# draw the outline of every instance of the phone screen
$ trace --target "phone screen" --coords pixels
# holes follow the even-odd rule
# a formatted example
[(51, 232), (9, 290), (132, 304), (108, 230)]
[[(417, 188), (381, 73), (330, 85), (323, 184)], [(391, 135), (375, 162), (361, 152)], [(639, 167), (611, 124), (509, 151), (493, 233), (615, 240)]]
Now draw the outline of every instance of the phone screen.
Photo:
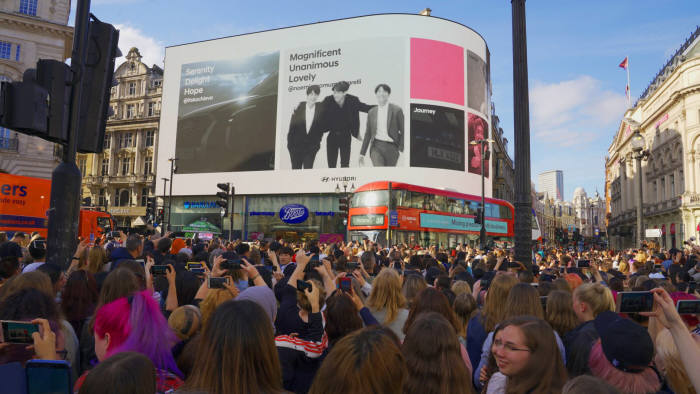
[(32, 360), (26, 363), (27, 394), (68, 394), (72, 393), (71, 372), (68, 362), (64, 361), (36, 360)]
[(217, 277), (209, 277), (208, 282), (208, 287), (211, 289), (221, 288), (225, 288), (225, 283), (227, 283), (227, 278)]
[(151, 268), (151, 274), (156, 275), (165, 275), (167, 272), (168, 265), (153, 265)]
[(622, 292), (618, 293), (618, 312), (623, 313), (651, 312), (653, 308), (653, 293), (640, 291), (642, 292)]
[(39, 332), (39, 325), (27, 322), (15, 321), (2, 321), (2, 329), (3, 341), (8, 343), (27, 344), (33, 344), (32, 334), (35, 332)]
[(580, 268), (589, 268), (590, 266), (590, 260), (578, 260), (577, 263), (577, 267)]
[(348, 293), (352, 292), (352, 279), (350, 278), (340, 278), (339, 281), (339, 287), (343, 292), (347, 292)]
[(186, 266), (186, 267), (188, 270), (197, 269), (202, 269), (202, 263), (198, 262), (188, 262)]
[(677, 304), (677, 310), (679, 314), (700, 314), (700, 300), (679, 300)]

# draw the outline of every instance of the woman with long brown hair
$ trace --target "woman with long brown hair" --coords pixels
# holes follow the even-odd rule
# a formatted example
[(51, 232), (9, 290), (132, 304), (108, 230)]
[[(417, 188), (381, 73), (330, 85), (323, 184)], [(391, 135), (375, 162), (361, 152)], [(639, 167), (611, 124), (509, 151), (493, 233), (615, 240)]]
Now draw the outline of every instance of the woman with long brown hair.
[(407, 371), (397, 338), (393, 331), (384, 327), (374, 326), (350, 333), (338, 342), (320, 367), (309, 393), (314, 394), (341, 393), (369, 393), (400, 394), (404, 392), (404, 383), (407, 377)]
[(383, 269), (375, 279), (372, 284), (372, 290), (366, 303), (376, 320), (389, 328), (402, 340), (404, 336), (402, 329), (408, 317), (408, 311), (405, 307), (406, 303), (405, 297), (402, 293), (402, 287), (401, 278), (394, 269)]
[(573, 309), (573, 302), (571, 293), (560, 290), (555, 290), (548, 294), (546, 303), (545, 318), (552, 327), (562, 338), (569, 332), (575, 328), (578, 324), (578, 319)]
[(197, 354), (192, 371), (182, 387), (182, 391), (203, 392), (210, 394), (241, 393), (282, 393), (282, 374), (275, 344), (273, 327), (263, 308), (251, 300), (241, 301), (228, 301), (218, 307), (205, 327), (200, 340)]
[[(567, 379), (567, 373), (557, 346), (554, 333), (548, 323), (541, 319), (530, 316), (522, 316), (506, 321), (500, 324), (495, 333), (489, 363), (487, 392), (521, 393), (551, 393), (560, 392)], [(492, 374), (497, 366), (498, 372)], [(495, 386), (501, 386), (501, 391)]]
[(107, 256), (105, 250), (101, 247), (97, 246), (92, 248), (85, 253), (86, 257), (85, 262), (82, 261), (82, 256), (78, 268), (80, 269), (84, 269), (94, 275), (100, 272), (104, 271), (107, 260)]
[[(509, 274), (499, 273), (493, 279), (487, 289), (484, 306), (481, 311), (477, 314), (469, 321), (467, 329), (467, 350), (471, 365), (478, 365), (481, 356), (483, 343), (486, 339), (488, 333), (494, 330), (495, 326), (502, 321), (505, 314), (506, 300), (511, 288), (518, 283), (516, 277)], [(484, 288), (484, 279), (480, 279), (481, 287)]]
[(435, 312), (424, 312), (419, 315), (408, 331), (402, 347), (402, 352), (406, 361), (408, 375), (404, 388), (404, 393), (423, 393), (427, 394), (450, 393), (473, 393), (470, 373), (462, 361), (459, 344), (455, 330), (451, 323), (440, 314)]

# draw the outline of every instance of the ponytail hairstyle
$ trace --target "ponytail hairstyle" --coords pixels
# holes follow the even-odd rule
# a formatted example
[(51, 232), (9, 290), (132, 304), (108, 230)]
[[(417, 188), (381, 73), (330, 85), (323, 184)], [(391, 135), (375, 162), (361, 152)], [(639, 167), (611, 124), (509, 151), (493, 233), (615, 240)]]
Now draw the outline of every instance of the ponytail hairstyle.
[(152, 361), (156, 369), (171, 371), (182, 378), (182, 374), (177, 367), (170, 348), (178, 341), (148, 289), (129, 296), (120, 298), (101, 307), (97, 312), (95, 320), (95, 334), (102, 338), (108, 333), (110, 334), (110, 343), (106, 353), (106, 357), (119, 353), (129, 351), (135, 351), (145, 355)]
[(577, 287), (572, 296), (579, 302), (585, 303), (589, 306), (595, 318), (599, 314), (605, 311), (615, 311), (616, 307), (614, 299), (610, 290), (606, 287), (599, 283), (586, 283)]

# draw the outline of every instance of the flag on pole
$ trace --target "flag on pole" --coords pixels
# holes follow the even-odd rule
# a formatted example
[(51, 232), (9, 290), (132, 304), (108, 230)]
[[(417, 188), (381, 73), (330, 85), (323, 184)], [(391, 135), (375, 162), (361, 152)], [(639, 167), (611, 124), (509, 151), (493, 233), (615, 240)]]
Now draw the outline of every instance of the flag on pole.
[(627, 99), (628, 103), (628, 108), (631, 108), (631, 101), (630, 82), (629, 61), (629, 59), (627, 55), (619, 65), (619, 67), (625, 69), (627, 73), (627, 83), (625, 91), (625, 95)]
[(624, 57), (626, 58), (619, 64), (619, 67), (624, 69), (627, 70), (628, 66), (628, 57)]

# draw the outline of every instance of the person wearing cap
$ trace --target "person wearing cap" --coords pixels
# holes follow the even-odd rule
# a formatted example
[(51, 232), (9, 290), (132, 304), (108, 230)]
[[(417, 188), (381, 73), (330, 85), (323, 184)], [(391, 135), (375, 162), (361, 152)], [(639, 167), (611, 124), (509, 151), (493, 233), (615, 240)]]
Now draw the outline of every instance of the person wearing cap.
[(637, 393), (641, 394), (657, 392), (661, 387), (660, 375), (650, 366), (654, 356), (654, 344), (649, 334), (645, 328), (631, 320), (623, 318), (614, 312), (606, 311), (599, 314), (594, 321), (594, 325), (600, 337), (593, 345), (590, 354), (588, 364), (592, 375), (600, 378), (625, 393)]

